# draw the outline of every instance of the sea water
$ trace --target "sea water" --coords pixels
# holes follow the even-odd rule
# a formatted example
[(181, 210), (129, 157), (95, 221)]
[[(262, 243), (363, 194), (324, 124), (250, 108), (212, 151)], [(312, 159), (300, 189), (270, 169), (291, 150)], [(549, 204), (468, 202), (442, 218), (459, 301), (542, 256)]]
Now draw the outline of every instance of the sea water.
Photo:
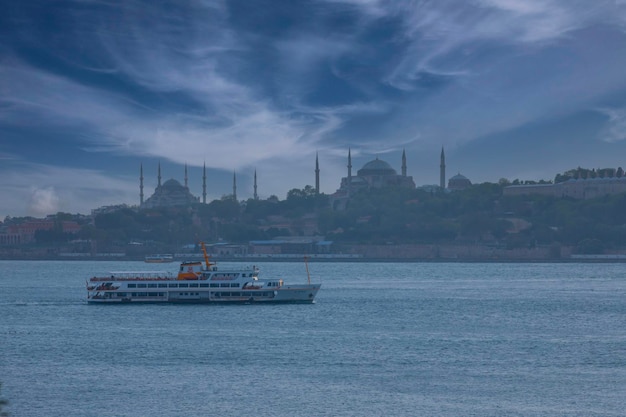
[[(323, 283), (314, 305), (87, 305), (85, 279), (115, 270), (175, 269), (177, 265), (148, 265), (140, 262), (0, 261), (0, 396), (10, 402), (5, 409), (13, 416), (618, 416), (626, 416), (626, 264), (309, 263), (312, 281)], [(261, 263), (261, 276), (282, 278), (287, 282), (306, 282), (304, 263)]]

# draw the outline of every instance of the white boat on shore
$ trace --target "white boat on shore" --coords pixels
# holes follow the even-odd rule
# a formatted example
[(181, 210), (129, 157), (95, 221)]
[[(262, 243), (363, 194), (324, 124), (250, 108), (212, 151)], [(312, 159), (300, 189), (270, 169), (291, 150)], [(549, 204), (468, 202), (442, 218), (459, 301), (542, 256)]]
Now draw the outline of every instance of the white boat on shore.
[(174, 259), (173, 255), (169, 254), (158, 254), (154, 255), (149, 255), (145, 256), (144, 261), (147, 263), (169, 263), (174, 261)]
[(108, 276), (92, 277), (87, 282), (87, 303), (126, 303), (130, 302), (153, 303), (312, 303), (322, 284), (311, 284), (307, 269), (307, 284), (287, 284), (281, 279), (259, 279), (259, 270), (256, 266), (226, 269), (222, 269), (210, 262), (203, 244), (205, 268), (200, 261), (182, 262), (176, 275), (167, 272), (139, 271), (111, 272)]

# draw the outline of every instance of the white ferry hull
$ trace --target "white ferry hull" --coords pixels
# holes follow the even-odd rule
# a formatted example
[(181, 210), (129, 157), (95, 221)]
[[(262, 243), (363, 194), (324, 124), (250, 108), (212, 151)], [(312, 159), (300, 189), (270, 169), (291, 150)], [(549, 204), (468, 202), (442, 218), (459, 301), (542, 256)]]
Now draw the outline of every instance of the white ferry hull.
[(273, 303), (313, 303), (321, 285), (316, 283), (309, 285), (288, 285), (272, 291), (265, 290), (219, 291), (158, 291), (141, 293), (115, 290), (97, 292), (88, 296), (88, 303), (95, 304), (150, 303), (207, 303), (224, 304)]

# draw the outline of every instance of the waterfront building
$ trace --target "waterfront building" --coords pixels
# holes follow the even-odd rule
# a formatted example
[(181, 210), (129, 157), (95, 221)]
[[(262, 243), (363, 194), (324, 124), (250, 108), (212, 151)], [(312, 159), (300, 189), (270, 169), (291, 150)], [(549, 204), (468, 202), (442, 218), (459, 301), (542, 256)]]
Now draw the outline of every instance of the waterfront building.
[(626, 192), (626, 177), (606, 177), (604, 178), (572, 179), (554, 184), (541, 184), (513, 185), (503, 188), (503, 195), (527, 195), (532, 194), (545, 195), (557, 197), (566, 197), (578, 199), (589, 199), (601, 197), (608, 195), (622, 193)]
[(38, 219), (34, 218), (17, 224), (13, 224), (6, 226), (6, 230), (0, 233), (0, 245), (25, 244), (35, 242), (37, 232), (42, 231), (51, 231), (57, 229), (62, 233), (71, 234), (76, 234), (80, 231), (81, 227), (77, 222), (68, 220), (58, 221), (50, 217), (43, 219)]

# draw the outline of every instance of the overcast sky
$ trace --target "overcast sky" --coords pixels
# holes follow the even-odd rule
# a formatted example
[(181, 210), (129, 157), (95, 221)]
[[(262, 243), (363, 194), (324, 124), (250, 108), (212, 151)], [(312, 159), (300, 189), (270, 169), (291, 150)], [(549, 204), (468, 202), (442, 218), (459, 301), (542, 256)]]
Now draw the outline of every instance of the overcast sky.
[(283, 200), (288, 190), (314, 184), (315, 155), (319, 154), (322, 192), (333, 193), (346, 173), (347, 153), (351, 148), (354, 171), (378, 156), (400, 171), (402, 150), (406, 149), (408, 170), (418, 186), (439, 183), (439, 153), (445, 147), (448, 178), (460, 172), (476, 183), (509, 179), (553, 179), (555, 174), (573, 168), (626, 167), (626, 0), (489, 0), (385, 1), (381, 0), (215, 1), (4, 0), (0, 17), (0, 216), (46, 215), (62, 211), (81, 214), (103, 205), (139, 202), (139, 166), (143, 163), (146, 198), (153, 193), (159, 161), (164, 179), (184, 180), (184, 164), (188, 165), (190, 192), (201, 197), (203, 162), (207, 165), (209, 200), (231, 193), (233, 172), (237, 173), (238, 198), (252, 197), (252, 176), (256, 168), (260, 198), (276, 195)]

